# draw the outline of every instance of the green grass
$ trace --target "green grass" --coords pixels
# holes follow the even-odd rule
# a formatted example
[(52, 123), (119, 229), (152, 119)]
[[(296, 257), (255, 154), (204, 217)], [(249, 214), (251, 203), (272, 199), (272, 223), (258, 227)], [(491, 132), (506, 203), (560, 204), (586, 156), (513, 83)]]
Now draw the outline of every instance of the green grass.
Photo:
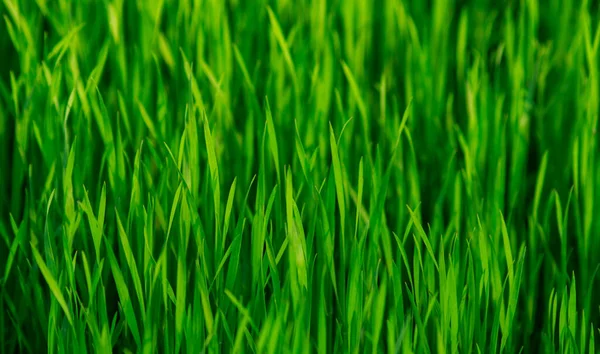
[(178, 353), (382, 352), (391, 353), (595, 353), (600, 326), (600, 157), (597, 132), (600, 98), (600, 7), (596, 1), (554, 0), (296, 0), (1, 0), (0, 11), (0, 353)]

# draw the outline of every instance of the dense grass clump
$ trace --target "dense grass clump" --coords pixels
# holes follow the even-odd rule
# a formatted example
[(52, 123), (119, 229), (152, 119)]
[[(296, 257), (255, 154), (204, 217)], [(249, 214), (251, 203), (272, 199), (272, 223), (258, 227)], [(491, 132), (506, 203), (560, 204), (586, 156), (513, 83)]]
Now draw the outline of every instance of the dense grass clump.
[(131, 353), (284, 353), (374, 352), (397, 353), (595, 353), (600, 323), (600, 159), (597, 131), (600, 96), (600, 8), (595, 1), (557, 0), (49, 0), (2, 0), (0, 8), (0, 353)]

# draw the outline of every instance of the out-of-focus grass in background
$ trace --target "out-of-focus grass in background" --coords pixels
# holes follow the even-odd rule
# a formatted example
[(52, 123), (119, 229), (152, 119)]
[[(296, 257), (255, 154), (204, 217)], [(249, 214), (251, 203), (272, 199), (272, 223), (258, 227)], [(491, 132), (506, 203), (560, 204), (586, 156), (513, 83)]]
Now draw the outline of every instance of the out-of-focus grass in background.
[(156, 0), (2, 0), (0, 12), (0, 351), (8, 353), (160, 352), (238, 352), (535, 353), (594, 353), (600, 320), (600, 287), (596, 272), (600, 263), (600, 164), (598, 146), (600, 16), (598, 2), (563, 0), (462, 1), (348, 0)]

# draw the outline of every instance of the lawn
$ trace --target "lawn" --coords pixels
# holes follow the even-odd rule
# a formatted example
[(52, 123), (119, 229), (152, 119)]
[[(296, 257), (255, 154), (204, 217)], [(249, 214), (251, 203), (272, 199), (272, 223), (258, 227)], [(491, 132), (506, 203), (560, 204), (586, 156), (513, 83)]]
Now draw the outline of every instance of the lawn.
[(600, 216), (600, 169), (600, 150), (597, 132), (600, 103), (600, 4), (592, 0), (1, 0), (0, 9), (0, 353), (511, 353), (596, 353), (600, 331)]

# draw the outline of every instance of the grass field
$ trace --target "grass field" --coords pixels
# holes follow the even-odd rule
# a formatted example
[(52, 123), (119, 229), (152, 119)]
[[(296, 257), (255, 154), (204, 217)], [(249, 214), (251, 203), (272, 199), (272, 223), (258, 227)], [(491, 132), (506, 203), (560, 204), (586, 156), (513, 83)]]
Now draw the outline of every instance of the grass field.
[(47, 353), (241, 353), (595, 353), (600, 344), (600, 154), (597, 131), (600, 99), (600, 6), (596, 1), (547, 0), (1, 0), (0, 11), (0, 353)]

